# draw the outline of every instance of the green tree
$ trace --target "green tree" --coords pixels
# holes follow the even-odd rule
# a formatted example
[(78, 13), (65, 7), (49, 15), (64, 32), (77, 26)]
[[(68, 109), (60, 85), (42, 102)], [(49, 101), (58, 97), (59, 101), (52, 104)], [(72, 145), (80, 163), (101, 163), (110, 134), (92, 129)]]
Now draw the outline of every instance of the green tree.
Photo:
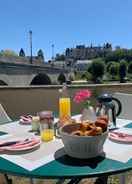
[(60, 61), (64, 61), (65, 59), (65, 55), (63, 54), (56, 54), (56, 56), (55, 60)]
[(115, 62), (114, 62), (112, 63), (111, 64), (109, 68), (109, 72), (112, 77), (113, 80), (119, 73), (119, 64)]
[(19, 52), (19, 56), (24, 57), (25, 57), (25, 53), (22, 47)]
[(132, 62), (130, 62), (128, 66), (128, 73), (132, 74)]
[(42, 59), (43, 61), (44, 59), (44, 54), (42, 50), (43, 49), (39, 49), (37, 53), (38, 58)]
[(116, 62), (117, 61), (111, 61), (107, 63), (106, 67), (106, 71), (109, 72), (109, 70), (112, 64)]
[(0, 54), (3, 56), (18, 56), (16, 52), (12, 50), (8, 49), (4, 50), (1, 50)]
[(125, 78), (127, 73), (127, 62), (123, 60), (120, 62), (119, 71), (120, 82), (123, 83), (125, 82)]
[(93, 61), (90, 65), (88, 69), (88, 72), (91, 73), (93, 82), (96, 83), (100, 83), (105, 71), (105, 67), (104, 62), (103, 60), (99, 58), (100, 59), (97, 59), (93, 60)]
[(121, 48), (117, 49), (111, 52), (108, 52), (105, 57), (105, 61), (107, 62), (112, 61), (119, 61), (123, 59), (125, 59), (125, 61), (128, 55), (128, 50), (126, 49), (119, 49)]

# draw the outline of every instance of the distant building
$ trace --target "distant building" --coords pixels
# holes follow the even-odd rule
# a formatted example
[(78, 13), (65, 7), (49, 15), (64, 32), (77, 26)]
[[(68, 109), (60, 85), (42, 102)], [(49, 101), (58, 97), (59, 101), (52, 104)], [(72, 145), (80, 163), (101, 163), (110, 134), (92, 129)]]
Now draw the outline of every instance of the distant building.
[(75, 64), (75, 68), (77, 72), (78, 71), (82, 72), (87, 70), (89, 65), (92, 63), (92, 60), (77, 60)]
[(76, 48), (67, 48), (65, 52), (65, 56), (66, 60), (73, 59), (74, 61), (78, 60), (82, 60), (91, 59), (104, 56), (104, 54), (108, 53), (106, 52), (110, 52), (112, 51), (112, 47), (111, 44), (107, 43), (102, 46), (94, 46), (91, 44), (92, 45), (87, 47), (84, 45), (77, 45)]
[(65, 68), (66, 67), (66, 63), (63, 59), (62, 61), (58, 60), (60, 61), (54, 61), (54, 66)]

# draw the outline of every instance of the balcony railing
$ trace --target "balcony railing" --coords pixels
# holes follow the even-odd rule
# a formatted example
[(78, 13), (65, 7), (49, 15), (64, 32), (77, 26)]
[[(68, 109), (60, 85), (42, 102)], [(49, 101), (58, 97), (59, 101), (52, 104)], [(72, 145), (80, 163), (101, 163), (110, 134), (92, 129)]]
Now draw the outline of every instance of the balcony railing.
[[(3, 87), (1, 85), (0, 90), (0, 102), (4, 107), (9, 115), (13, 118), (17, 118), (22, 114), (27, 114), (27, 113), (36, 115), (34, 114), (37, 112), (43, 110), (51, 110), (57, 112), (58, 112), (58, 104), (59, 94), (58, 90), (62, 87), (60, 86), (41, 86), (17, 87), (7, 87), (9, 86)], [(132, 85), (131, 83), (127, 83), (125, 84), (108, 84), (88, 85), (70, 85), (69, 88), (69, 93), (72, 99), (76, 91), (80, 89), (85, 89), (87, 88), (92, 90), (93, 94), (94, 102), (96, 98), (99, 93), (104, 92), (108, 92), (112, 93), (117, 92), (132, 93)], [(75, 104), (72, 100), (72, 112), (75, 113), (80, 113), (82, 108), (82, 105), (78, 104), (80, 105)]]

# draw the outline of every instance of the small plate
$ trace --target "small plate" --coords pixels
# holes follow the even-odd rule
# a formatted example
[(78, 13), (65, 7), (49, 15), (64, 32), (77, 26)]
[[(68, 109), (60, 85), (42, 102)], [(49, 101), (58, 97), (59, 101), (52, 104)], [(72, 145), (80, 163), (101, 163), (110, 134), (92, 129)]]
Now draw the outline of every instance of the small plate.
[[(30, 142), (29, 141), (26, 145), (26, 143), (18, 147), (13, 146), (15, 145), (2, 147), (1, 146), (0, 151), (7, 151), (16, 152), (27, 151), (33, 149), (34, 149), (40, 146), (41, 142), (40, 139), (36, 139), (35, 141), (34, 139), (32, 140), (33, 139), (29, 140)], [(32, 144), (34, 145), (31, 145)]]
[(114, 132), (110, 132), (108, 137), (109, 137), (110, 140), (123, 143), (132, 143), (132, 135), (131, 135), (124, 133), (113, 131)]
[(21, 119), (20, 118), (19, 123), (22, 125), (31, 125), (31, 121), (24, 121)]
[(24, 115), (20, 116), (20, 121), (19, 119), (20, 124), (26, 125), (30, 125), (32, 121), (32, 116), (30, 115)]

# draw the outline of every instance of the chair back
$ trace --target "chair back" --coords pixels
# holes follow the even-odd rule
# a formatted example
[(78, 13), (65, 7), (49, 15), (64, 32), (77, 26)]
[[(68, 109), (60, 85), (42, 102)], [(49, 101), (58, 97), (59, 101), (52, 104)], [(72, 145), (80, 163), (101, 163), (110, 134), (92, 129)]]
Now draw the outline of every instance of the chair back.
[(0, 104), (0, 124), (6, 123), (12, 121), (11, 119), (6, 112), (3, 106)]
[(117, 117), (125, 119), (130, 119), (131, 121), (132, 117), (132, 94), (120, 93), (114, 93), (113, 96), (117, 98), (121, 101), (122, 105), (122, 111), (120, 115)]

